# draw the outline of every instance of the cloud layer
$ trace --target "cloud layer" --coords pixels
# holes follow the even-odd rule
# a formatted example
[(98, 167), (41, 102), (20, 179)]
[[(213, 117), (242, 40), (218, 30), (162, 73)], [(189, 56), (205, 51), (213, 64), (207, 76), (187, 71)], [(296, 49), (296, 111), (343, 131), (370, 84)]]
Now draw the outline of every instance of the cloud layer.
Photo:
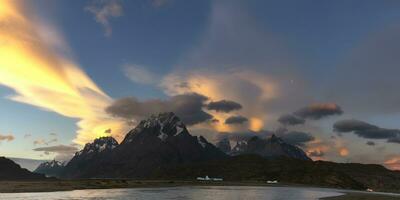
[(247, 118), (243, 116), (238, 115), (236, 116), (231, 116), (229, 117), (225, 120), (225, 124), (242, 124), (248, 121), (248, 118)]
[(242, 109), (242, 105), (238, 103), (233, 101), (222, 100), (220, 101), (211, 102), (207, 105), (207, 109), (210, 110), (214, 110), (218, 112), (225, 112), (227, 113), (235, 110), (239, 110)]
[(341, 108), (336, 104), (332, 103), (321, 103), (317, 104), (312, 104), (308, 106), (302, 108), (296, 111), (292, 114), (285, 114), (278, 118), (278, 122), (282, 124), (282, 125), (289, 126), (303, 124), (305, 123), (307, 118), (308, 119), (319, 120), (326, 117), (334, 115), (339, 115), (343, 114), (343, 112)]
[[(82, 144), (95, 138), (104, 135), (104, 130), (109, 128), (121, 130), (124, 127), (122, 123), (109, 118), (103, 110), (113, 100), (103, 92), (86, 74), (83, 70), (64, 54), (69, 48), (59, 44), (65, 44), (61, 36), (54, 37), (52, 41), (44, 38), (39, 27), (43, 27), (39, 21), (32, 21), (35, 17), (16, 1), (10, 0), (3, 0), (0, 9), (0, 84), (13, 89), (15, 93), (7, 98), (15, 101), (28, 104), (72, 118), (78, 119), (78, 134), (75, 142)], [(47, 24), (46, 27), (52, 27)]]
[(343, 120), (336, 122), (333, 126), (334, 131), (340, 133), (347, 133), (351, 132), (355, 134), (360, 137), (370, 139), (387, 139), (392, 142), (396, 140), (400, 135), (400, 130), (396, 129), (389, 129), (381, 128), (377, 126), (358, 120), (350, 119), (352, 120)]
[(300, 109), (293, 113), (296, 115), (304, 119), (309, 119), (318, 120), (325, 117), (333, 115), (341, 115), (343, 112), (341, 108), (336, 104), (332, 103), (322, 103), (318, 104), (312, 104), (306, 107)]
[(42, 152), (47, 155), (54, 153), (56, 154), (56, 155), (55, 159), (58, 160), (63, 161), (67, 161), (71, 159), (75, 153), (76, 152), (78, 151), (78, 148), (73, 146), (59, 145), (55, 145), (57, 146), (41, 147), (33, 149), (33, 151)]
[(122, 118), (130, 121), (134, 120), (139, 120), (150, 116), (150, 115), (162, 112), (173, 112), (181, 118), (183, 122), (188, 125), (192, 125), (204, 122), (208, 120), (212, 119), (212, 116), (204, 111), (203, 112), (203, 107), (208, 99), (207, 97), (194, 93), (189, 93), (187, 94), (178, 95), (170, 97), (168, 100), (162, 100), (158, 99), (152, 100), (140, 101), (133, 97), (124, 98), (117, 100), (111, 105), (106, 108), (106, 112), (113, 116)]

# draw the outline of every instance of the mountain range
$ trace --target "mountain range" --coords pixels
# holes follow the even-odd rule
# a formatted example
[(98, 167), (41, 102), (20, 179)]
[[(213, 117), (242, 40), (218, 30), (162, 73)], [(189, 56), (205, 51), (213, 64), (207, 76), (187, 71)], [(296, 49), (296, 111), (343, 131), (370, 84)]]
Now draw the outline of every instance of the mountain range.
[(66, 165), (64, 171), (58, 176), (66, 178), (147, 178), (157, 167), (195, 162), (215, 160), (227, 157), (227, 155), (210, 143), (203, 136), (194, 136), (190, 135), (186, 127), (178, 117), (173, 113), (160, 113), (162, 114), (152, 116), (148, 119), (141, 121), (138, 126), (128, 133), (120, 145), (113, 137), (104, 137), (96, 139), (93, 143), (86, 144), (83, 150), (76, 153), (69, 163)]
[(255, 181), (278, 180), (283, 183), (294, 184), (302, 184), (353, 189), (360, 189), (373, 188), (377, 190), (383, 190), (400, 191), (400, 172), (389, 170), (379, 165), (344, 164), (322, 161), (312, 161), (301, 148), (290, 144), (273, 134), (270, 138), (253, 137), (238, 141), (234, 145), (226, 138), (219, 141), (216, 147), (201, 136), (192, 136), (179, 118), (173, 113), (161, 113), (142, 121), (128, 133), (120, 144), (112, 137), (101, 137), (88, 144), (80, 151), (64, 166), (55, 161), (49, 162), (41, 166), (35, 171), (65, 179), (100, 178), (166, 179), (193, 180), (198, 176), (207, 176), (221, 177), (226, 180), (237, 181), (251, 180)]
[(261, 138), (257, 136), (254, 136), (248, 139), (244, 138), (240, 140), (236, 141), (236, 145), (232, 148), (231, 143), (228, 138), (224, 138), (217, 143), (217, 147), (227, 154), (233, 156), (247, 154), (256, 154), (268, 159), (272, 159), (282, 157), (293, 158), (303, 160), (312, 161), (306, 154), (303, 150), (298, 147), (285, 142), (285, 141), (278, 137), (273, 135), (269, 138)]

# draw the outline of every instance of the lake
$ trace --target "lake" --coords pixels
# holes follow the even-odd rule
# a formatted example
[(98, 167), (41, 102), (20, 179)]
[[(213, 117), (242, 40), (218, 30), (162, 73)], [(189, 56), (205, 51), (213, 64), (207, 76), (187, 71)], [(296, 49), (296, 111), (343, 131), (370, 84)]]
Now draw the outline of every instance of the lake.
[(316, 200), (322, 197), (337, 196), (343, 194), (334, 190), (317, 188), (285, 187), (259, 187), (237, 186), (212, 186), (208, 187), (204, 186), (197, 186), (189, 187), (156, 188), (144, 188), (122, 189), (106, 189), (80, 190), (60, 192), (32, 193), (16, 193), (0, 194), (0, 200), (24, 200), (26, 199), (33, 200), (115, 200), (131, 199), (132, 200), (140, 200), (144, 199), (149, 200), (169, 199), (178, 200), (236, 200), (243, 199), (250, 200), (254, 199), (275, 200), (288, 200), (292, 199), (299, 200)]

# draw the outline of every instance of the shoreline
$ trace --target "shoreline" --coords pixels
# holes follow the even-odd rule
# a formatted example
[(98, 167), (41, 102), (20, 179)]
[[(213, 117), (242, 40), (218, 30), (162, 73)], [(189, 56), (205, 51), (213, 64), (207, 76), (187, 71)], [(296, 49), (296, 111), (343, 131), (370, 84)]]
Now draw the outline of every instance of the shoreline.
[(381, 194), (370, 193), (358, 192), (345, 192), (344, 195), (329, 197), (320, 198), (319, 200), (399, 200), (400, 198), (400, 196), (396, 196), (388, 194), (387, 195)]
[[(227, 181), (219, 182), (184, 181), (168, 180), (148, 180), (114, 179), (83, 179), (81, 180), (54, 180), (24, 181), (0, 181), (0, 195), (3, 193), (29, 193), (54, 192), (94, 189), (113, 189), (136, 188), (166, 187), (199, 186), (243, 186), (266, 187), (298, 187), (311, 188), (334, 189), (336, 188), (328, 188), (313, 186), (287, 184), (269, 184), (261, 182), (231, 182)], [(345, 194), (339, 196), (322, 198), (319, 200), (396, 200), (400, 199), (400, 195), (396, 196), (388, 194), (384, 194), (368, 193), (360, 191), (341, 191), (337, 188), (338, 192)]]

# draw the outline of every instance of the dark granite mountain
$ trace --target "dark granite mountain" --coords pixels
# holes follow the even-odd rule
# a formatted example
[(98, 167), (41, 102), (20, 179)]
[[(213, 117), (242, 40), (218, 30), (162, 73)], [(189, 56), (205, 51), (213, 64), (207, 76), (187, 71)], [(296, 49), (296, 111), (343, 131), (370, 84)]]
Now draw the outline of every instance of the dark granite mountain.
[(80, 151), (76, 153), (72, 159), (68, 162), (63, 171), (60, 175), (61, 177), (76, 178), (84, 177), (87, 178), (94, 176), (99, 173), (98, 169), (100, 163), (107, 163), (111, 161), (112, 151), (118, 146), (118, 142), (114, 138), (110, 137), (103, 137), (96, 139), (91, 143), (86, 144), (84, 148)]
[(156, 116), (151, 116), (149, 119), (141, 121), (137, 127), (128, 133), (119, 146), (113, 138), (100, 138), (94, 141), (94, 143), (87, 144), (83, 150), (77, 153), (65, 168), (62, 177), (69, 178), (147, 178), (155, 169), (164, 166), (214, 160), (225, 158), (227, 155), (225, 154), (204, 138), (190, 135), (185, 126), (175, 114), (171, 113), (163, 113)]
[(267, 139), (263, 139), (256, 136), (250, 138), (237, 141), (236, 145), (232, 148), (231, 148), (229, 140), (226, 138), (221, 140), (217, 145), (221, 150), (228, 154), (233, 156), (247, 154), (256, 154), (261, 156), (265, 158), (273, 158), (284, 157), (297, 159), (311, 161), (311, 160), (302, 149), (291, 144), (287, 143), (280, 138), (274, 135)]
[(17, 164), (11, 160), (4, 157), (0, 157), (0, 180), (36, 180), (45, 179), (45, 177), (43, 174), (39, 174), (31, 172), (29, 170), (22, 168)]
[(228, 138), (224, 138), (222, 139), (216, 143), (216, 147), (218, 148), (223, 152), (227, 154), (229, 154), (232, 150), (229, 139)]
[(60, 175), (64, 168), (64, 163), (54, 160), (46, 162), (40, 164), (34, 171), (36, 173), (38, 173), (46, 175), (48, 177), (57, 177)]

